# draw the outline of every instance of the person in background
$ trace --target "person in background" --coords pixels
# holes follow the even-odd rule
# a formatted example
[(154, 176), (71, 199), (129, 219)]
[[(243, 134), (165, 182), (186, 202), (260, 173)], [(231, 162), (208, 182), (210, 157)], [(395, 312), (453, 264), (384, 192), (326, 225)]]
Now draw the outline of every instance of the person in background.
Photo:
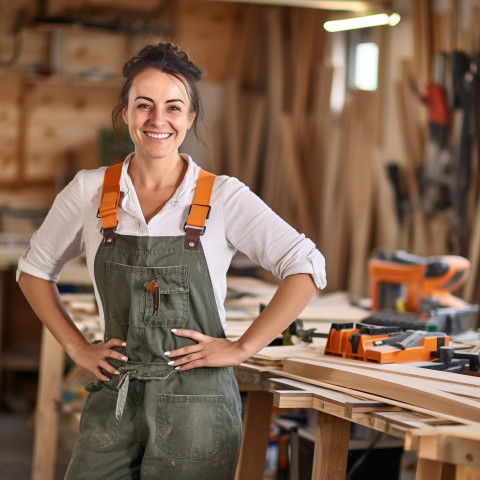
[[(315, 293), (326, 285), (324, 258), (312, 242), (278, 217), (265, 203), (234, 177), (210, 175), (179, 149), (189, 129), (196, 129), (202, 110), (198, 85), (203, 72), (175, 44), (164, 42), (145, 46), (123, 66), (125, 81), (112, 116), (116, 127), (124, 121), (135, 148), (120, 165), (80, 171), (57, 197), (49, 213), (19, 261), (17, 278), (21, 289), (42, 323), (48, 328), (74, 362), (94, 373), (98, 379), (87, 386), (89, 390), (66, 479), (110, 480), (129, 479), (233, 480), (241, 441), (241, 401), (232, 368), (249, 358), (276, 338), (299, 315)], [(282, 280), (271, 302), (237, 341), (225, 339), (226, 274), (233, 256), (238, 250)], [(93, 344), (87, 341), (71, 319), (61, 301), (56, 283), (64, 265), (84, 252), (99, 308), (105, 341)]]

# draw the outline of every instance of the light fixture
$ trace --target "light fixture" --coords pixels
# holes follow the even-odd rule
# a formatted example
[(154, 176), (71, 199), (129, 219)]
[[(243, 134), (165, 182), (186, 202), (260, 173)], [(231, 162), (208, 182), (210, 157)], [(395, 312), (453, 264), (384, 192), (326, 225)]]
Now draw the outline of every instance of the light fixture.
[(371, 15), (352, 18), (328, 21), (324, 23), (324, 28), (329, 32), (336, 32), (384, 25), (394, 26), (400, 22), (401, 18), (398, 13), (386, 14), (388, 13), (381, 13), (379, 14)]
[(274, 6), (281, 6), (307, 8), (342, 11), (361, 12), (366, 12), (372, 8), (372, 2), (380, 4), (380, 0), (208, 0), (213, 1), (258, 4)]

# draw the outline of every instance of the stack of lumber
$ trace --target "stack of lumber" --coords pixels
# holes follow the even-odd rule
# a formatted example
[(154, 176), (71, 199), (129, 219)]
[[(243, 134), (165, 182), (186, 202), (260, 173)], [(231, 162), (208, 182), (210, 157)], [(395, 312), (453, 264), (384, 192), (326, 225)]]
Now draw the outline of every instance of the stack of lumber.
[(265, 349), (251, 359), (251, 364), (256, 365), (275, 376), (285, 377), (308, 384), (319, 386), (367, 399), (382, 402), (422, 414), (462, 424), (476, 424), (480, 430), (480, 377), (427, 369), (407, 364), (378, 364), (340, 358), (324, 355), (321, 344), (307, 346), (271, 347)]
[[(235, 176), (243, 181), (283, 218), (299, 231), (312, 238), (327, 259), (329, 270), (328, 291), (344, 290), (359, 295), (367, 294), (366, 265), (372, 250), (378, 242), (391, 244), (397, 226), (387, 219), (395, 217), (395, 206), (386, 175), (382, 170), (380, 150), (380, 108), (381, 88), (374, 92), (351, 90), (347, 94), (343, 111), (334, 113), (329, 105), (334, 71), (330, 54), (332, 37), (327, 36), (322, 26), (328, 15), (322, 10), (295, 8), (265, 7), (251, 5), (239, 23), (237, 38), (242, 39), (240, 46), (236, 44), (231, 56), (230, 77), (226, 84), (224, 117), (220, 119), (214, 162), (219, 172)], [(385, 30), (380, 28), (374, 34), (383, 56)]]

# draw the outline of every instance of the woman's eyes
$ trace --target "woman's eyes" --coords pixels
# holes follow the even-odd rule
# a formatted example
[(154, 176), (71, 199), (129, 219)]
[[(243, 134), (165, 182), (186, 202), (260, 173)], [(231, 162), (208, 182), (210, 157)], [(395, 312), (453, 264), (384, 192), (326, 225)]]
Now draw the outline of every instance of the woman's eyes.
[[(137, 108), (143, 110), (150, 110), (154, 107), (152, 105), (148, 104), (141, 104), (137, 105)], [(178, 112), (182, 111), (181, 110), (181, 108), (177, 105), (175, 105), (171, 104), (173, 105), (168, 105), (167, 110)]]

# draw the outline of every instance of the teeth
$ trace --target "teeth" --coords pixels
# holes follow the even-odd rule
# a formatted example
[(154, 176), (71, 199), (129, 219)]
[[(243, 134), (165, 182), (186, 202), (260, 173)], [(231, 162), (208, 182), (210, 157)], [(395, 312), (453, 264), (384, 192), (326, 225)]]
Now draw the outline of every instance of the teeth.
[(145, 132), (147, 136), (152, 137), (150, 138), (160, 139), (164, 139), (170, 136), (170, 134), (156, 134), (149, 132)]

